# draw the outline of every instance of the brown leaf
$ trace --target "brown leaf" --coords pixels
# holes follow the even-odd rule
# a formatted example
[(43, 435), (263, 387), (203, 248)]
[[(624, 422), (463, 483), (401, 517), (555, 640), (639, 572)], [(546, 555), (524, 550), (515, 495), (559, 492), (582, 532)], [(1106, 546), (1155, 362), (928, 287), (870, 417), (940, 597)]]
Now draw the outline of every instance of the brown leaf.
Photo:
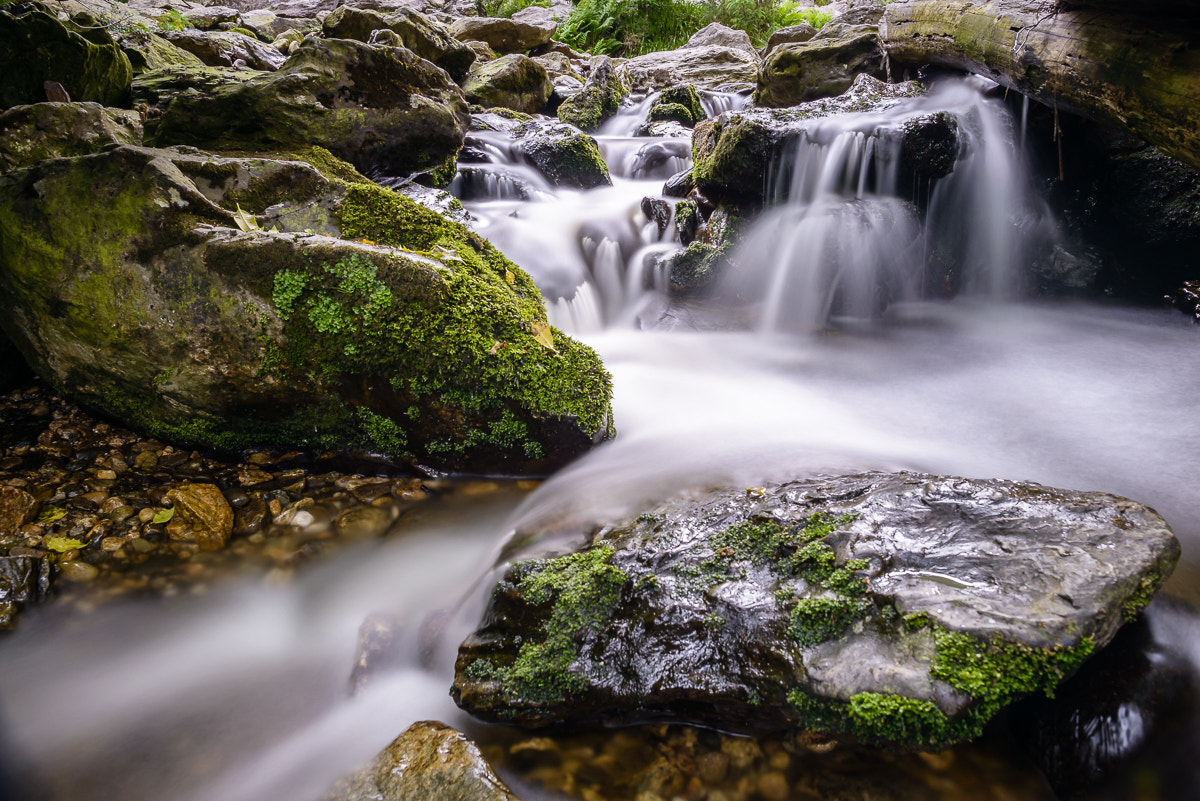
[(556, 353), (558, 353), (554, 345), (553, 333), (550, 327), (547, 323), (540, 321), (535, 321), (531, 323), (531, 331), (535, 340), (544, 347)]

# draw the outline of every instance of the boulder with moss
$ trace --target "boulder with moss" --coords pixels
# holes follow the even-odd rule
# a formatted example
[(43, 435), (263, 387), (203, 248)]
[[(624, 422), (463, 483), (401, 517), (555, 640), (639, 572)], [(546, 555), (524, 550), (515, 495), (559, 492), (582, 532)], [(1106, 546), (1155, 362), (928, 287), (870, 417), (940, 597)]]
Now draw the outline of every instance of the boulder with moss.
[(228, 67), (241, 66), (252, 69), (270, 71), (278, 69), (284, 62), (286, 57), (273, 47), (245, 34), (233, 31), (199, 31), (192, 28), (179, 31), (165, 31), (162, 36), (176, 47), (194, 55), (203, 63), (209, 66), (223, 66)]
[(348, 6), (341, 6), (325, 18), (323, 25), (324, 36), (332, 38), (346, 38), (369, 42), (374, 31), (389, 30), (397, 34), (403, 46), (446, 70), (457, 81), (462, 81), (476, 58), (475, 53), (467, 46), (452, 37), (446, 27), (418, 12), (408, 8), (400, 8), (386, 14), (376, 11)]
[(883, 52), (877, 30), (871, 26), (849, 27), (841, 36), (828, 38), (820, 37), (801, 42), (784, 44), (775, 48), (763, 62), (758, 77), (755, 102), (761, 106), (786, 107), (821, 98), (838, 95), (849, 89), (858, 75), (867, 74), (882, 80), (886, 77)]
[(553, 91), (553, 85), (544, 66), (528, 56), (517, 54), (510, 54), (488, 62), (478, 64), (471, 71), (463, 84), (463, 91), (469, 101), (482, 106), (504, 108), (528, 114), (534, 114), (543, 111)]
[(570, 125), (542, 120), (533, 120), (517, 126), (511, 133), (526, 159), (536, 167), (553, 185), (586, 189), (612, 184), (609, 172), (595, 139)]
[(1036, 484), (903, 473), (866, 473), (796, 480), (762, 487), (697, 490), (616, 520), (557, 520), (541, 531), (518, 531), (518, 537), (561, 543), (569, 537), (588, 544), (571, 554), (515, 561), (495, 588), (481, 628), (460, 647), (452, 693), (462, 707), (484, 719), (535, 727), (566, 721), (615, 724), (668, 720), (748, 733), (798, 728), (829, 738), (901, 749), (938, 749), (976, 737), (999, 709), (1028, 694), (1050, 693), (1145, 606), (1178, 561), (1180, 545), (1159, 515), (1134, 501), (1102, 493), (1050, 489)]
[(157, 119), (175, 97), (182, 95), (197, 98), (212, 98), (234, 89), (264, 75), (262, 71), (224, 67), (212, 67), (204, 65), (197, 60), (193, 63), (169, 65), (145, 71), (135, 76), (131, 89), (132, 102), (135, 108), (147, 112), (147, 122), (152, 132), (157, 123)]
[(30, 364), (57, 390), (93, 410), (168, 442), (229, 452), (263, 446), (381, 454), (416, 470), (525, 474), (553, 471), (610, 434), (610, 380), (594, 352), (548, 326), (542, 297), (527, 275), (477, 235), (396, 193), (367, 181), (325, 150), (296, 153), (307, 161), (260, 157), (225, 158), (195, 150), (118, 146), (90, 156), (51, 160), (0, 175), (0, 324)]
[(116, 40), (130, 61), (135, 77), (142, 73), (166, 67), (198, 67), (203, 65), (202, 61), (193, 54), (174, 45), (158, 34), (134, 29), (116, 32)]
[(591, 61), (589, 76), (583, 87), (561, 103), (557, 111), (559, 119), (584, 131), (593, 132), (604, 122), (616, 114), (622, 101), (629, 93), (629, 89), (621, 74), (607, 56), (599, 56)]
[(207, 93), (180, 93), (172, 99), (147, 135), (147, 143), (157, 146), (183, 144), (218, 150), (278, 150), (316, 145), (325, 147), (371, 176), (406, 176), (421, 173), (432, 185), (445, 185), (454, 176), (454, 161), (469, 124), (469, 114), (463, 93), (444, 71), (402, 47), (375, 47), (357, 41), (308, 37), (275, 73), (264, 73), (234, 85), (218, 87)]
[(664, 121), (675, 121), (690, 127), (707, 116), (698, 93), (692, 85), (680, 85), (663, 90), (653, 103), (647, 115), (647, 120), (651, 122)]
[(500, 54), (525, 53), (530, 50), (550, 42), (557, 29), (557, 24), (553, 22), (543, 23), (504, 18), (480, 17), (463, 17), (456, 20), (449, 28), (450, 35), (463, 42), (478, 41), (486, 43), (491, 49)]
[(61, 83), (73, 100), (97, 102), (107, 106), (127, 106), (133, 73), (129, 60), (105, 27), (87, 27), (61, 20), (47, 7), (37, 2), (0, 4), (0, 108), (39, 103), (47, 99), (44, 81)]
[(141, 144), (143, 130), (139, 115), (134, 111), (106, 108), (96, 103), (41, 103), (27, 106), (17, 106), (0, 113), (0, 171), (33, 164), (48, 158), (89, 154), (112, 144)]

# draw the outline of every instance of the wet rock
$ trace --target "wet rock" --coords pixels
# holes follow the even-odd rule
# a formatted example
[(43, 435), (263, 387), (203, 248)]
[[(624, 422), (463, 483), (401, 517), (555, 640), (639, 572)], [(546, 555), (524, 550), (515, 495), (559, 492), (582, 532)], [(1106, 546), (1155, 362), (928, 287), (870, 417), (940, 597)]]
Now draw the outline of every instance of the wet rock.
[(142, 144), (142, 126), (137, 112), (105, 108), (96, 103), (40, 103), (35, 105), (14, 107), (0, 114), (0, 171), (35, 163), (46, 158), (83, 155), (94, 152), (111, 144)]
[(818, 38), (807, 41), (781, 45), (771, 52), (763, 61), (754, 98), (758, 106), (785, 107), (821, 98), (838, 95), (849, 89), (859, 74), (866, 74), (879, 79), (886, 78), (883, 53), (877, 29), (865, 26), (849, 28), (842, 36), (835, 38)]
[(277, 72), (261, 74), (231, 86), (216, 87), (209, 93), (182, 93), (174, 97), (145, 139), (154, 145), (184, 144), (217, 149), (254, 151), (323, 146), (367, 173), (398, 177), (423, 172), (434, 185), (447, 184), (454, 174), (454, 160), (470, 120), (462, 93), (445, 72), (403, 48), (376, 48), (357, 41), (308, 37)]
[(796, 25), (783, 27), (776, 30), (771, 34), (763, 51), (762, 56), (766, 59), (779, 45), (804, 42), (813, 38), (817, 33), (817, 29), (807, 23), (800, 23)]
[(400, 8), (388, 14), (349, 6), (342, 6), (326, 17), (323, 23), (324, 36), (332, 38), (346, 38), (369, 42), (374, 31), (389, 30), (397, 34), (400, 40), (398, 44), (445, 69), (454, 80), (461, 82), (476, 59), (475, 52), (453, 37), (445, 26), (409, 8)]
[(952, 115), (942, 112), (913, 118), (905, 122), (901, 144), (901, 170), (908, 180), (920, 179), (929, 180), (943, 177), (951, 173), (959, 156), (960, 138), (958, 122)]
[(1017, 697), (1054, 688), (1141, 609), (1175, 566), (1180, 546), (1159, 516), (1145, 507), (1120, 497), (997, 480), (973, 480), (906, 473), (868, 473), (795, 481), (763, 488), (718, 490), (667, 501), (631, 519), (609, 522), (585, 549), (563, 557), (516, 562), (497, 586), (481, 628), (460, 647), (452, 693), (462, 707), (482, 718), (536, 726), (565, 720), (619, 723), (669, 718), (738, 732), (798, 727), (818, 734), (899, 748), (936, 748), (975, 737), (990, 718)]
[(644, 197), (641, 202), (640, 207), (646, 218), (655, 223), (659, 237), (663, 235), (672, 222), (672, 210), (670, 204), (660, 198)]
[(322, 801), (424, 801), (437, 798), (451, 798), (463, 801), (517, 801), (480, 753), (478, 747), (461, 733), (439, 722), (425, 721), (414, 724), (398, 737), (361, 773), (341, 781)]
[(557, 29), (557, 23), (535, 24), (512, 19), (481, 17), (464, 17), (455, 21), (449, 28), (450, 35), (463, 42), (474, 40), (486, 43), (491, 49), (500, 54), (524, 53), (550, 41)]
[(1192, 316), (1193, 320), (1200, 323), (1200, 281), (1186, 281), (1170, 297), (1172, 304), (1181, 311)]
[(556, 113), (559, 119), (584, 131), (591, 132), (596, 130), (602, 123), (616, 114), (622, 101), (629, 93), (628, 86), (609, 58), (604, 55), (592, 59), (588, 78), (583, 87), (562, 102)]
[(692, 85), (681, 85), (664, 89), (649, 110), (647, 120), (652, 121), (662, 121), (673, 120), (689, 126), (707, 117), (698, 93)]
[(230, 67), (239, 66), (255, 70), (272, 71), (278, 69), (285, 62), (285, 56), (269, 45), (244, 34), (235, 32), (209, 32), (186, 29), (181, 31), (167, 31), (162, 34), (171, 44), (194, 55), (205, 65)]
[(173, 504), (174, 514), (167, 524), (167, 531), (172, 540), (198, 543), (204, 550), (220, 550), (226, 546), (233, 531), (234, 517), (232, 509), (219, 488), (211, 484), (184, 484), (167, 492), (166, 498)]
[(607, 166), (594, 139), (571, 125), (538, 120), (525, 123), (516, 128), (512, 134), (528, 160), (554, 185), (587, 189), (612, 183)]
[(48, 7), (38, 3), (10, 3), (0, 9), (0, 108), (39, 103), (46, 100), (45, 81), (53, 81), (62, 85), (73, 100), (100, 103), (106, 106), (122, 106), (127, 103), (133, 72), (129, 61), (105, 27), (90, 28), (59, 20)]
[(693, 175), (692, 169), (686, 169), (674, 175), (665, 182), (662, 194), (667, 197), (686, 198), (694, 186)]
[[(52, 160), (0, 177), (0, 233), (6, 244), (0, 272), (1, 325), (44, 375), (91, 407), (169, 441), (229, 451), (266, 446), (377, 454), (416, 470), (429, 468), (494, 473), (539, 473), (562, 465), (610, 434), (610, 380), (593, 351), (548, 328), (541, 295), (526, 274), (466, 228), (360, 177), (325, 151), (306, 151), (326, 174), (306, 162), (219, 158), (206, 153), (121, 146), (91, 156)], [(122, 293), (92, 293), (95, 281), (126, 288)], [(83, 184), (104, 190), (82, 195), (73, 188)], [(305, 229), (336, 233), (347, 239), (305, 233)]]
[(31, 604), (44, 601), (49, 594), (51, 578), (51, 568), (48, 560), (29, 556), (0, 556), (0, 631), (12, 630), (22, 609)]
[(473, 67), (463, 85), (463, 90), (468, 101), (487, 107), (501, 107), (528, 114), (540, 113), (549, 101), (553, 87), (545, 68), (538, 62), (523, 54), (511, 54)]
[(698, 88), (713, 89), (729, 84), (755, 82), (761, 62), (756, 53), (734, 48), (716, 45), (709, 45), (641, 55), (622, 64), (620, 70), (633, 91), (651, 91), (664, 89), (679, 84), (690, 84)]
[(23, 525), (31, 520), (38, 506), (38, 502), (31, 494), (20, 488), (11, 486), (0, 486), (0, 537), (6, 537), (14, 535)]
[(691, 237), (683, 237), (681, 232), (681, 240), (687, 238), (686, 247), (661, 259), (661, 270), (667, 275), (669, 292), (674, 297), (687, 297), (701, 294), (713, 286), (727, 262), (725, 249), (707, 243), (692, 241)]
[(692, 35), (684, 46), (686, 48), (694, 48), (710, 46), (717, 46), (730, 48), (756, 54), (755, 49), (748, 34), (743, 30), (734, 29), (717, 22), (713, 22)]

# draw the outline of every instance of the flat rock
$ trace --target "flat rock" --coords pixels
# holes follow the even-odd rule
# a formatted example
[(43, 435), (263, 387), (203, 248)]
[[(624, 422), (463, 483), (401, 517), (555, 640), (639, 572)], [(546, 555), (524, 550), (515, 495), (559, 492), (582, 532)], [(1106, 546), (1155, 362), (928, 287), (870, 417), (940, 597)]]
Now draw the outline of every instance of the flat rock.
[(241, 66), (258, 70), (277, 70), (287, 58), (273, 47), (241, 33), (221, 31), (202, 31), (187, 29), (182, 31), (167, 31), (162, 34), (171, 44), (194, 55), (203, 63), (209, 66), (221, 66), (228, 67)]
[(913, 473), (866, 473), (800, 480), (761, 488), (711, 490), (673, 499), (597, 529), (586, 548), (564, 557), (521, 561), (510, 567), (495, 590), (481, 627), (460, 648), (452, 694), (462, 707), (484, 719), (534, 726), (566, 721), (623, 724), (666, 719), (746, 732), (797, 727), (822, 735), (899, 748), (938, 748), (977, 736), (993, 715), (1014, 699), (1038, 691), (1049, 693), (1149, 601), (1179, 559), (1179, 543), (1156, 512), (1121, 497), (1001, 480), (978, 480)]
[(714, 89), (727, 84), (756, 82), (760, 63), (757, 53), (723, 45), (702, 45), (642, 55), (625, 62), (619, 69), (634, 91), (655, 91), (679, 84), (691, 84), (697, 88)]
[(0, 114), (0, 171), (34, 163), (46, 158), (81, 155), (94, 152), (110, 144), (141, 144), (143, 130), (139, 115), (133, 111), (103, 107), (97, 103), (41, 103), (14, 107)]

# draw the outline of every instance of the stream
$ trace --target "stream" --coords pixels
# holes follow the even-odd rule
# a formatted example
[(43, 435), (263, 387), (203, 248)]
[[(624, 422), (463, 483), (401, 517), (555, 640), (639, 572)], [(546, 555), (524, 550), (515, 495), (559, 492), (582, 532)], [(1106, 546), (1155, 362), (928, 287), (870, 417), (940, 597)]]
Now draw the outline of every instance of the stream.
[[(907, 102), (902, 112), (946, 110), (961, 119), (971, 144), (953, 173), (932, 188), (923, 220), (898, 188), (887, 136), (905, 117), (895, 110), (822, 121), (776, 169), (767, 192), (776, 202), (755, 224), (743, 244), (742, 270), (725, 278), (707, 301), (672, 302), (654, 257), (678, 249), (671, 226), (663, 233), (640, 212), (642, 197), (660, 197), (665, 179), (690, 165), (688, 139), (633, 137), (649, 101), (629, 106), (596, 136), (613, 176), (613, 186), (584, 191), (555, 189), (504, 147), (501, 134), (478, 135), (493, 157), (485, 179), (455, 181), (478, 230), (531, 275), (547, 297), (552, 323), (596, 349), (613, 375), (618, 436), (529, 492), (507, 484), (491, 495), (432, 504), (411, 516), (405, 535), (339, 554), (282, 585), (232, 584), (206, 596), (125, 604), (71, 623), (30, 614), (0, 653), (0, 709), (8, 770), (38, 774), (48, 799), (316, 800), (338, 776), (369, 759), (414, 720), (439, 719), (485, 741), (490, 735), (455, 708), (448, 694), (456, 645), (478, 621), (497, 557), (513, 530), (564, 515), (599, 521), (684, 487), (720, 481), (745, 486), (819, 472), (883, 469), (1016, 479), (1128, 496), (1161, 512), (1183, 543), (1183, 561), (1166, 589), (1189, 603), (1200, 603), (1200, 433), (1193, 400), (1200, 395), (1200, 333), (1183, 314), (1163, 309), (1022, 296), (1022, 267), (1055, 246), (1056, 226), (1013, 143), (1024, 136), (1004, 105), (968, 79)], [(382, 611), (402, 621), (403, 657), (350, 696), (347, 689), (360, 623)], [(1200, 678), (1200, 619), (1179, 608), (1155, 606), (1147, 614), (1154, 640)], [(963, 290), (952, 300), (924, 300), (918, 269), (935, 243), (963, 265)], [(1130, 755), (1145, 748), (1151, 733), (1134, 708), (1105, 735)], [(709, 114), (741, 106), (743, 97), (713, 93), (704, 99)], [(563, 798), (507, 773), (523, 798)], [(883, 279), (896, 298), (872, 320), (873, 295)], [(1164, 772), (1196, 754), (1163, 753)], [(563, 543), (539, 542), (531, 552), (551, 552)], [(1176, 709), (1194, 729), (1200, 712)], [(438, 637), (420, 622), (436, 618)]]

